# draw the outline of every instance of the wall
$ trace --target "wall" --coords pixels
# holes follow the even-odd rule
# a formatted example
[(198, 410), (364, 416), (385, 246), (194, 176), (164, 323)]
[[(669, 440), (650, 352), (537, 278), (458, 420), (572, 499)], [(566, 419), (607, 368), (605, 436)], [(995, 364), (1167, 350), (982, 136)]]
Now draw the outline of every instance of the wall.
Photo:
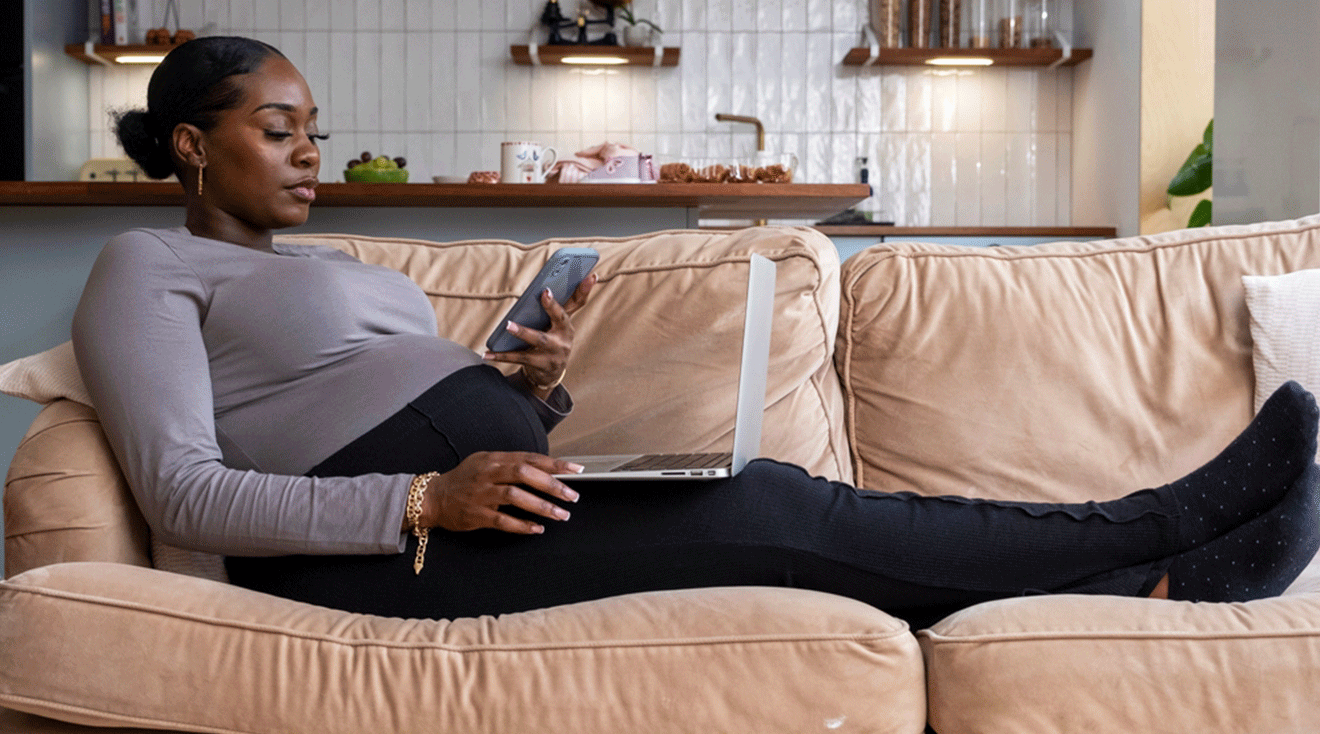
[[(500, 140), (530, 137), (569, 153), (605, 140), (628, 143), (662, 157), (743, 155), (755, 147), (751, 127), (715, 122), (716, 111), (759, 116), (767, 126), (767, 147), (800, 156), (799, 181), (853, 182), (856, 158), (863, 154), (877, 162), (878, 208), (903, 225), (1072, 225), (1073, 71), (884, 69), (843, 67), (839, 62), (848, 48), (860, 44), (859, 26), (869, 17), (865, 0), (636, 0), (637, 10), (665, 27), (664, 44), (683, 48), (679, 67), (599, 70), (519, 67), (510, 62), (508, 45), (524, 43), (544, 0), (488, 0), (478, 3), (436, 0), (198, 0), (181, 4), (184, 26), (207, 32), (252, 35), (280, 47), (303, 71), (323, 111), (322, 129), (330, 131), (323, 179), (333, 181), (345, 162), (363, 150), (407, 157), (417, 179), (496, 169)], [(118, 155), (104, 110), (143, 104), (150, 69), (97, 69), (90, 71), (90, 150), (93, 157)], [(147, 18), (163, 18), (164, 0), (142, 0)], [(1070, 27), (1071, 1), (1065, 0), (1063, 16)], [(1077, 224), (1113, 224), (1103, 219), (1084, 219)]]
[(1186, 227), (1194, 203), (1212, 194), (1176, 198), (1172, 203), (1167, 194), (1168, 184), (1195, 146), (1201, 142), (1206, 125), (1214, 115), (1215, 93), (1215, 0), (1142, 0), (1142, 38), (1140, 202), (1141, 234), (1155, 233)]
[(1137, 234), (1139, 229), (1141, 78), (1141, 50), (1143, 38), (1141, 19), (1142, 0), (1077, 0), (1074, 9), (1075, 38), (1079, 45), (1093, 48), (1095, 55), (1091, 61), (1079, 66), (1076, 71), (1073, 140), (1073, 221), (1077, 224), (1105, 224), (1117, 227), (1119, 237)]
[(1288, 0), (1219, 0), (1216, 8), (1215, 115), (1215, 224), (1247, 223), (1293, 218), (1320, 212), (1320, 52), (1314, 40), (1320, 25), (1320, 4)]

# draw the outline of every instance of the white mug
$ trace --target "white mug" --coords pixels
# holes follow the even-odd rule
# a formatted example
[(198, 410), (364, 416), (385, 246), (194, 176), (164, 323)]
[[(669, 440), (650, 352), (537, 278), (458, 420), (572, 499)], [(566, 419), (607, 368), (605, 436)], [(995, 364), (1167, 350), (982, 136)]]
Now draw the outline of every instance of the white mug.
[(501, 183), (544, 183), (546, 174), (557, 159), (557, 153), (554, 148), (530, 142), (504, 142), (501, 146)]

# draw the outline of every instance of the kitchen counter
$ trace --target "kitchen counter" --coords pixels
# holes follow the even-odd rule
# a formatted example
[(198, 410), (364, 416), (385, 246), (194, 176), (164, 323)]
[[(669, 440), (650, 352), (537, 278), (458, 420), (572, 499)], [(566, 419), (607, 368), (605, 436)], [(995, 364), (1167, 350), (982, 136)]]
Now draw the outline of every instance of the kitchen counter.
[[(848, 208), (869, 195), (868, 186), (860, 184), (593, 184), (371, 184), (327, 183), (318, 186), (315, 207), (539, 208), (663, 208), (691, 210), (702, 219), (821, 219)], [(177, 183), (0, 182), (0, 206), (182, 206), (183, 192)]]

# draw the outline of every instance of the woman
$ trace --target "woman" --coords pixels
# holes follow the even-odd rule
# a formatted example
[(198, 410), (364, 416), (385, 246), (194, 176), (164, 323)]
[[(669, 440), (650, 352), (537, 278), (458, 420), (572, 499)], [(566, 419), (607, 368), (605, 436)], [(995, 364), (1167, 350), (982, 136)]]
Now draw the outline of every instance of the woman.
[(224, 554), (234, 584), (350, 611), (409, 617), (449, 617), (504, 613), (638, 591), (722, 585), (794, 585), (851, 596), (922, 625), (975, 602), (1035, 592), (1107, 593), (1210, 600), (1249, 599), (1281, 592), (1317, 550), (1316, 403), (1294, 383), (1280, 389), (1239, 439), (1208, 465), (1175, 483), (1108, 502), (1060, 505), (932, 498), (854, 489), (777, 462), (758, 459), (732, 480), (674, 485), (594, 484), (583, 496), (551, 475), (577, 468), (547, 455), (546, 434), (572, 407), (561, 384), (573, 342), (572, 315), (586, 304), (595, 278), (588, 278), (564, 307), (544, 299), (553, 324), (546, 332), (509, 326), (533, 348), (484, 358), (521, 367), (508, 379), (477, 355), (441, 338), (425, 294), (403, 275), (325, 248), (274, 246), (271, 231), (305, 222), (320, 170), (318, 114), (305, 81), (289, 61), (269, 45), (240, 38), (205, 38), (175, 48), (152, 76), (146, 110), (120, 115), (117, 132), (126, 151), (154, 178), (177, 173), (186, 193), (186, 224), (177, 230), (134, 230), (108, 242), (91, 275), (73, 323), (78, 361), (114, 451), (154, 532), (167, 543)]

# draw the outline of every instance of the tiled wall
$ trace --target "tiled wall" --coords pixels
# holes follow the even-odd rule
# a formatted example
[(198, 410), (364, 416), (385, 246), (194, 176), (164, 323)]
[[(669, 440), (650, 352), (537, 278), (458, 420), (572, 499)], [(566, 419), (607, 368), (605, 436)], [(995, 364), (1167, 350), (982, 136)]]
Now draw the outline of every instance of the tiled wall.
[[(525, 42), (545, 0), (181, 0), (183, 25), (203, 32), (251, 35), (277, 46), (302, 70), (321, 109), (321, 129), (327, 131), (322, 180), (335, 180), (346, 161), (363, 150), (407, 157), (415, 180), (498, 168), (499, 141), (531, 138), (568, 153), (606, 140), (626, 143), (664, 159), (747, 154), (756, 147), (751, 126), (715, 122), (716, 111), (759, 116), (767, 128), (767, 150), (795, 152), (800, 159), (798, 181), (853, 182), (857, 156), (871, 157), (878, 210), (901, 225), (1067, 225), (1071, 220), (1072, 70), (857, 68), (839, 64), (848, 49), (860, 44), (859, 28), (868, 16), (867, 0), (634, 0), (635, 9), (665, 28), (664, 45), (682, 47), (682, 62), (675, 68), (582, 69), (514, 66), (508, 46)], [(150, 69), (92, 69), (92, 157), (119, 155), (103, 110), (143, 104)], [(140, 0), (148, 17), (161, 18), (166, 0)], [(576, 9), (576, 0), (560, 0), (565, 12)]]

